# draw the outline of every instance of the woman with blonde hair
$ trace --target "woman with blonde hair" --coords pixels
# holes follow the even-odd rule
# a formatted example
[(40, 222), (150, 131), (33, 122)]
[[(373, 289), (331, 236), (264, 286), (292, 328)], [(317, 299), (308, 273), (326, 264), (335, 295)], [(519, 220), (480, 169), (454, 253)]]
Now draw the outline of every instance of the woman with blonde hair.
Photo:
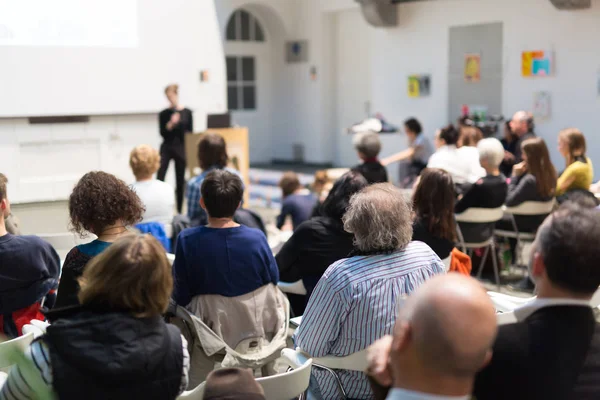
[(566, 163), (566, 168), (558, 179), (556, 195), (559, 196), (564, 194), (569, 191), (578, 189), (588, 191), (593, 181), (593, 167), (591, 161), (586, 155), (586, 141), (582, 132), (575, 128), (569, 128), (559, 132), (558, 143), (558, 149), (565, 159)]
[(131, 235), (121, 238), (89, 264), (79, 281), (81, 288), (78, 297), (82, 305), (49, 312), (47, 316), (52, 323), (47, 329), (47, 333), (32, 344), (26, 355), (34, 364), (42, 379), (32, 382), (36, 377), (22, 372), (18, 365), (13, 368), (0, 394), (0, 398), (28, 399), (37, 397), (31, 388), (42, 381), (59, 399), (174, 399), (186, 388), (188, 381), (189, 359), (186, 342), (177, 327), (165, 323), (163, 317), (168, 307), (173, 287), (171, 268), (162, 247), (151, 235)]

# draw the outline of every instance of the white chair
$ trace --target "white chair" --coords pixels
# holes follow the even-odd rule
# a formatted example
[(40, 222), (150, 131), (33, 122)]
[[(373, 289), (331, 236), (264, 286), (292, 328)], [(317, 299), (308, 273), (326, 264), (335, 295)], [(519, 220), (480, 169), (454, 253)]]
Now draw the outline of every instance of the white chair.
[(297, 281), (292, 283), (280, 282), (277, 285), (281, 291), (285, 293), (300, 295), (306, 295), (307, 291), (304, 285), (302, 280)]
[(517, 240), (516, 252), (518, 264), (522, 258), (522, 241), (527, 241), (534, 242), (536, 233), (523, 232), (519, 232), (516, 222), (515, 216), (545, 216), (551, 213), (555, 205), (555, 199), (547, 202), (525, 202), (518, 206), (514, 207), (505, 207), (504, 212), (505, 214), (510, 216), (513, 228), (513, 230), (496, 230), (494, 235), (507, 238), (512, 238)]
[(442, 260), (443, 263), (445, 267), (445, 271), (448, 272), (450, 268), (452, 259), (452, 255), (451, 255), (446, 258)]
[[(329, 374), (333, 376), (337, 384), (338, 388), (344, 399), (347, 399), (347, 394), (338, 375), (334, 370), (343, 370), (364, 372), (368, 369), (367, 354), (367, 349), (343, 357), (330, 356), (319, 358), (313, 358), (313, 368), (321, 369), (328, 372)], [(298, 348), (297, 347), (296, 353), (304, 354), (307, 357), (311, 357)]]
[(51, 244), (52, 246), (57, 252), (62, 260), (72, 248), (78, 245), (90, 242), (97, 237), (91, 234), (89, 238), (83, 239), (71, 232), (63, 232), (65, 233), (45, 234), (37, 234), (37, 236)]
[(487, 259), (488, 254), (491, 248), (494, 273), (497, 286), (500, 287), (500, 282), (496, 249), (494, 239), (494, 229), (491, 230), (491, 236), (482, 242), (476, 243), (466, 243), (461, 233), (459, 222), (475, 224), (488, 224), (495, 223), (503, 218), (503, 207), (493, 209), (479, 208), (468, 208), (465, 212), (454, 215), (457, 222), (457, 228), (460, 244), (464, 253), (469, 249), (485, 248), (483, 256), (478, 270), (477, 277), (480, 278), (484, 266)]
[(33, 333), (34, 339), (39, 337), (45, 334), (48, 326), (50, 325), (49, 322), (33, 319), (35, 320), (31, 320), (29, 324), (25, 324), (22, 328), (23, 335), (30, 333)]
[(166, 253), (166, 256), (171, 266), (173, 266), (173, 264), (175, 260), (175, 255), (171, 253)]
[(535, 296), (531, 297), (520, 297), (512, 296), (500, 293), (488, 291), (487, 292), (497, 311), (504, 313), (511, 312), (515, 309), (535, 299)]
[(16, 338), (0, 343), (0, 369), (6, 369), (15, 364), (14, 356), (14, 352), (16, 351), (24, 352), (29, 346), (33, 342), (34, 337), (33, 333), (29, 333)]
[(510, 311), (510, 312), (496, 314), (497, 316), (497, 324), (499, 325), (503, 325), (515, 323), (517, 322), (516, 315), (515, 317), (514, 311)]
[[(262, 386), (265, 393), (265, 397), (270, 400), (287, 400), (300, 397), (303, 400), (304, 394), (308, 388), (309, 384), (313, 360), (300, 353), (294, 351), (290, 349), (283, 349), (281, 355), (281, 359), (289, 368), (288, 372), (269, 377), (257, 378), (256, 381)], [(178, 400), (203, 400), (205, 382), (194, 389), (190, 391), (185, 392), (178, 397)]]

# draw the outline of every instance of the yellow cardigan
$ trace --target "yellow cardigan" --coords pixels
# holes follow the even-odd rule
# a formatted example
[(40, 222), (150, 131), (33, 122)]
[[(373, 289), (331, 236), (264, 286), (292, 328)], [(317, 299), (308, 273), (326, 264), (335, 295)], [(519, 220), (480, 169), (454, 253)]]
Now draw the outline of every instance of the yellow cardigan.
[[(593, 182), (593, 166), (590, 159), (586, 157), (587, 163), (577, 161), (568, 166), (560, 177), (558, 178), (557, 185), (556, 196), (561, 195), (570, 190), (577, 189), (581, 189), (588, 190)], [(575, 178), (569, 187), (563, 190), (560, 189), (562, 185), (573, 177)]]

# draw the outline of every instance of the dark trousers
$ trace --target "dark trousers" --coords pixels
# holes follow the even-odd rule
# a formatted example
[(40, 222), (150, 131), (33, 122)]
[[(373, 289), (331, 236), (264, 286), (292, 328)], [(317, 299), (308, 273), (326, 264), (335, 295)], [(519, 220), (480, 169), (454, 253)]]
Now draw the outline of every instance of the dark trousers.
[(174, 160), (175, 164), (176, 182), (176, 191), (177, 209), (180, 214), (182, 210), (185, 186), (185, 171), (186, 165), (185, 148), (183, 144), (178, 142), (163, 142), (160, 149), (160, 154), (161, 158), (160, 167), (157, 173), (157, 179), (163, 181), (164, 181), (165, 177), (167, 171), (171, 160)]

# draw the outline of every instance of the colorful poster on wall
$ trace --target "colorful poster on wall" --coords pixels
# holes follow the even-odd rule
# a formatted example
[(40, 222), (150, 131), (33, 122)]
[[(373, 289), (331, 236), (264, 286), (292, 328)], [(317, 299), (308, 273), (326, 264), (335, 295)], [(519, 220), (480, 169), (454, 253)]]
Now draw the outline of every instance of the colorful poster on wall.
[(430, 88), (431, 80), (430, 75), (412, 75), (408, 77), (408, 96), (411, 98), (425, 97), (430, 95)]
[(539, 50), (537, 51), (524, 51), (522, 54), (522, 75), (525, 77), (532, 77), (549, 76), (553, 74), (554, 62), (552, 52), (548, 51)]
[(465, 64), (464, 77), (466, 82), (480, 82), (481, 78), (481, 58), (480, 54), (465, 54)]
[(535, 92), (534, 95), (533, 114), (536, 120), (548, 120), (551, 116), (551, 94), (545, 91)]

